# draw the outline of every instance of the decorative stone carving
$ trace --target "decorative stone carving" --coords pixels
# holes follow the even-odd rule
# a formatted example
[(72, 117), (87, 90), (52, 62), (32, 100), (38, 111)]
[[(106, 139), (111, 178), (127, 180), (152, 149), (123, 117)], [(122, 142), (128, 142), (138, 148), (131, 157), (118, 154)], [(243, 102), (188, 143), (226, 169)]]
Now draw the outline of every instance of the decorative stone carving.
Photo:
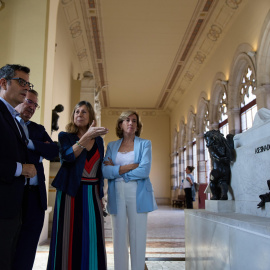
[(85, 60), (83, 59), (87, 58), (87, 53), (86, 49), (84, 49), (80, 51), (77, 55), (80, 61)]
[(94, 104), (94, 108), (97, 120), (98, 126), (102, 125), (101, 124), (101, 104), (99, 99), (100, 91), (95, 91)]
[(186, 72), (185, 77), (187, 80), (192, 81), (193, 77), (194, 79), (194, 74), (189, 73), (191, 72)]
[(74, 22), (71, 26), (70, 24), (70, 28), (69, 28), (71, 32), (72, 38), (75, 38), (82, 34), (82, 31), (81, 26), (79, 21), (76, 21), (78, 22)]
[(241, 4), (242, 0), (226, 0), (226, 5), (232, 9), (237, 9), (239, 6)]
[(222, 30), (219, 26), (215, 25), (212, 25), (210, 30), (207, 36), (210, 40), (214, 41), (218, 41), (217, 40), (220, 36), (221, 32), (222, 34)]
[(195, 57), (194, 56), (194, 61), (198, 63), (198, 64), (202, 64), (204, 61), (206, 57), (207, 56), (203, 53), (199, 51), (198, 51)]

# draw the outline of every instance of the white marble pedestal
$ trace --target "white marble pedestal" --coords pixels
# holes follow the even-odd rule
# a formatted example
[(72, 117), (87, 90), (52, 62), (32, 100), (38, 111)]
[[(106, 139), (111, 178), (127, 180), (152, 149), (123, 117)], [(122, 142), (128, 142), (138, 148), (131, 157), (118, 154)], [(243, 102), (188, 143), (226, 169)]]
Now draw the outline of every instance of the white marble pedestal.
[(236, 213), (219, 213), (202, 210), (185, 210), (185, 233), (186, 255), (186, 270), (250, 270), (265, 270), (270, 269), (270, 223), (268, 218)]
[(52, 207), (49, 206), (45, 212), (44, 223), (43, 227), (39, 240), (39, 244), (41, 244), (48, 240), (49, 223), (49, 215), (52, 210)]
[(241, 134), (234, 136), (234, 142), (236, 154), (236, 160), (231, 167), (231, 187), (228, 201), (206, 201), (206, 210), (185, 210), (185, 232), (186, 254), (186, 270), (243, 270), (263, 270), (270, 269), (270, 202), (265, 204), (265, 207), (257, 209), (257, 205), (260, 201), (259, 195), (270, 192), (266, 182), (270, 177), (270, 110), (262, 109), (257, 112), (252, 128)]

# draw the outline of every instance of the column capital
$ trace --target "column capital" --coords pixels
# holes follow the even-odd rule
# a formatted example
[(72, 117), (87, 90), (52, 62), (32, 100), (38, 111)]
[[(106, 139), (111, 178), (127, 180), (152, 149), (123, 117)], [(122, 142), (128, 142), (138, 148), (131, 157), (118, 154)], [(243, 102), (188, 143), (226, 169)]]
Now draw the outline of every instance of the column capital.
[(263, 108), (265, 108), (270, 109), (270, 84), (266, 84), (259, 86), (253, 90), (255, 95), (256, 95), (256, 98), (258, 109)]
[(270, 84), (266, 84), (259, 86), (255, 89), (253, 91), (256, 96), (262, 93), (270, 93)]
[(231, 115), (239, 115), (241, 109), (239, 108), (229, 108), (228, 111), (228, 113), (226, 114)]

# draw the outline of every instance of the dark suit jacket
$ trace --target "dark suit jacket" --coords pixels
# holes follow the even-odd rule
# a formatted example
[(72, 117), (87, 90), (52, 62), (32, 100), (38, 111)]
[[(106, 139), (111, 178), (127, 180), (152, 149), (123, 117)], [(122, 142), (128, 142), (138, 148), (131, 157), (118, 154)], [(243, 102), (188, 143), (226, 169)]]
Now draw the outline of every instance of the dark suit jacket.
[[(59, 155), (59, 150), (57, 145), (53, 142), (43, 126), (38, 124), (34, 122), (30, 122), (27, 127), (29, 132), (29, 139), (31, 139), (35, 147), (35, 150), (28, 149), (28, 153), (29, 163), (35, 165), (37, 172), (39, 187), (41, 203), (43, 209), (46, 210), (47, 208), (47, 200), (46, 191), (45, 178), (43, 164), (39, 162), (41, 156), (48, 160), (52, 160)], [(49, 144), (44, 142), (50, 142)]]
[[(19, 211), (21, 211), (22, 202), (25, 180), (24, 176), (14, 177), (18, 162), (23, 164), (27, 162), (27, 149), (26, 144), (25, 137), (21, 128), (21, 131), (24, 137), (22, 138), (17, 127), (15, 122), (12, 116), (8, 110), (5, 104), (0, 100), (0, 125), (1, 129), (0, 142), (0, 219), (12, 218), (19, 214)], [(17, 126), (20, 126), (19, 122)]]
[[(59, 132), (60, 155), (60, 159), (62, 164), (52, 184), (56, 189), (63, 191), (71, 196), (75, 196), (80, 186), (81, 179), (86, 159), (87, 151), (84, 149), (79, 156), (75, 158), (72, 147), (79, 139), (77, 135), (75, 134), (64, 132)], [(100, 180), (99, 185), (100, 188), (99, 193), (101, 199), (104, 195), (103, 188), (104, 184), (104, 180), (101, 169), (101, 165), (103, 161), (104, 156), (104, 152), (103, 139), (97, 136), (96, 141), (100, 155), (101, 162), (98, 169), (97, 176)]]

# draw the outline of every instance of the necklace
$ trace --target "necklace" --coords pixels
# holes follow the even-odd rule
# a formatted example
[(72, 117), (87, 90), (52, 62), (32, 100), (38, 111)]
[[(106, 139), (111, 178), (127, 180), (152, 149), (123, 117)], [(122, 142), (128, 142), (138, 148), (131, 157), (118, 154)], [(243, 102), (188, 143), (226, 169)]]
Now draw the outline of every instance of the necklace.
[(133, 151), (122, 151), (124, 152), (120, 152), (118, 153), (125, 154), (132, 152)]

